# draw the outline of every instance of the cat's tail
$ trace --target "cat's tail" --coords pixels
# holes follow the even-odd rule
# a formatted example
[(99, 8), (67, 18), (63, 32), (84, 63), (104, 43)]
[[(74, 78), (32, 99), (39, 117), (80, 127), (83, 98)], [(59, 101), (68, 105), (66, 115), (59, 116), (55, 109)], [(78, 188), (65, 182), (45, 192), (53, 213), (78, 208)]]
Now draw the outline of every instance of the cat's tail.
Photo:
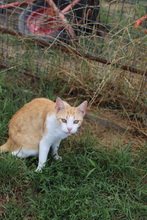
[(8, 138), (8, 141), (4, 144), (1, 146), (0, 147), (0, 153), (8, 152), (10, 148), (10, 142)]

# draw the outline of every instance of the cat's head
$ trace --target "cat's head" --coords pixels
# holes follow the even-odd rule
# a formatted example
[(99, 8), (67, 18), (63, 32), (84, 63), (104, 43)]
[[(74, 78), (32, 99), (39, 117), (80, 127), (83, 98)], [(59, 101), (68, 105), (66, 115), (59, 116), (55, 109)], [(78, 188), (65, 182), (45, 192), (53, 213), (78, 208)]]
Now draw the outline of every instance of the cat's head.
[(82, 123), (83, 119), (84, 116), (86, 111), (87, 105), (87, 101), (82, 102), (78, 107), (71, 107), (70, 105), (63, 101), (59, 98), (57, 98), (56, 101), (56, 117), (60, 125), (63, 132), (68, 135), (74, 134), (78, 129)]

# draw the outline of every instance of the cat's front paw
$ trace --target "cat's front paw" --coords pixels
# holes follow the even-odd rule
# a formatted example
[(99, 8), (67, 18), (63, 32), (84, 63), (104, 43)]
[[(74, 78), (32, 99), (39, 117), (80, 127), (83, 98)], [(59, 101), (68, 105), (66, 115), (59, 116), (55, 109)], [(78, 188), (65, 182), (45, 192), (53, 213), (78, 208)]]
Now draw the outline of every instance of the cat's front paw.
[(62, 157), (58, 155), (54, 155), (54, 159), (57, 161), (62, 161)]
[(42, 173), (42, 167), (40, 167), (38, 166), (36, 170), (35, 171), (35, 172)]

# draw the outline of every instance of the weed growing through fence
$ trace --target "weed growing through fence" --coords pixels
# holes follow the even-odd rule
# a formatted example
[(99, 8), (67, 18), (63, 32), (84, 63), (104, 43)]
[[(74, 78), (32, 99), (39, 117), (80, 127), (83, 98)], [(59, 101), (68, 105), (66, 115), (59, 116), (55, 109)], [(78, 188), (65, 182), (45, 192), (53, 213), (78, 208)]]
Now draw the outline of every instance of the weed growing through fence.
[[(32, 219), (42, 220), (46, 219), (63, 220), (63, 219), (76, 220), (112, 219), (115, 220), (119, 219), (142, 220), (146, 220), (146, 195), (145, 186), (146, 182), (145, 178), (146, 172), (146, 152), (145, 146), (139, 152), (131, 153), (131, 143), (123, 146), (117, 143), (107, 146), (101, 143), (96, 136), (91, 135), (91, 131), (88, 129), (82, 137), (77, 135), (63, 141), (60, 152), (63, 158), (63, 162), (56, 162), (49, 156), (47, 164), (42, 173), (35, 173), (34, 171), (37, 164), (37, 159), (33, 158), (23, 159), (19, 159), (8, 154), (0, 154), (0, 193), (1, 197), (0, 204), (0, 217), (5, 220), (18, 219)], [(7, 125), (10, 118), (24, 103), (29, 101), (35, 97), (45, 96), (53, 99), (57, 96), (63, 96), (54, 85), (60, 83), (54, 78), (54, 84), (50, 84), (42, 80), (32, 82), (30, 79), (17, 72), (17, 79), (16, 72), (11, 71), (1, 77), (0, 92), (0, 109), (1, 125), (0, 129), (1, 139), (1, 144), (7, 139)], [(99, 142), (98, 147), (94, 144)]]

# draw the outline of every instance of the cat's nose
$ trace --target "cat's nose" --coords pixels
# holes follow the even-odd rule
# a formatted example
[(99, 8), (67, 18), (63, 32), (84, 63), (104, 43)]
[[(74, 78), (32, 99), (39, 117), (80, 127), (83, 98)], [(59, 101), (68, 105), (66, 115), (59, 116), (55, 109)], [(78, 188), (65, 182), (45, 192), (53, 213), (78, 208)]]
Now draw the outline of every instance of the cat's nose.
[(66, 129), (70, 132), (72, 129), (73, 128), (68, 128)]

